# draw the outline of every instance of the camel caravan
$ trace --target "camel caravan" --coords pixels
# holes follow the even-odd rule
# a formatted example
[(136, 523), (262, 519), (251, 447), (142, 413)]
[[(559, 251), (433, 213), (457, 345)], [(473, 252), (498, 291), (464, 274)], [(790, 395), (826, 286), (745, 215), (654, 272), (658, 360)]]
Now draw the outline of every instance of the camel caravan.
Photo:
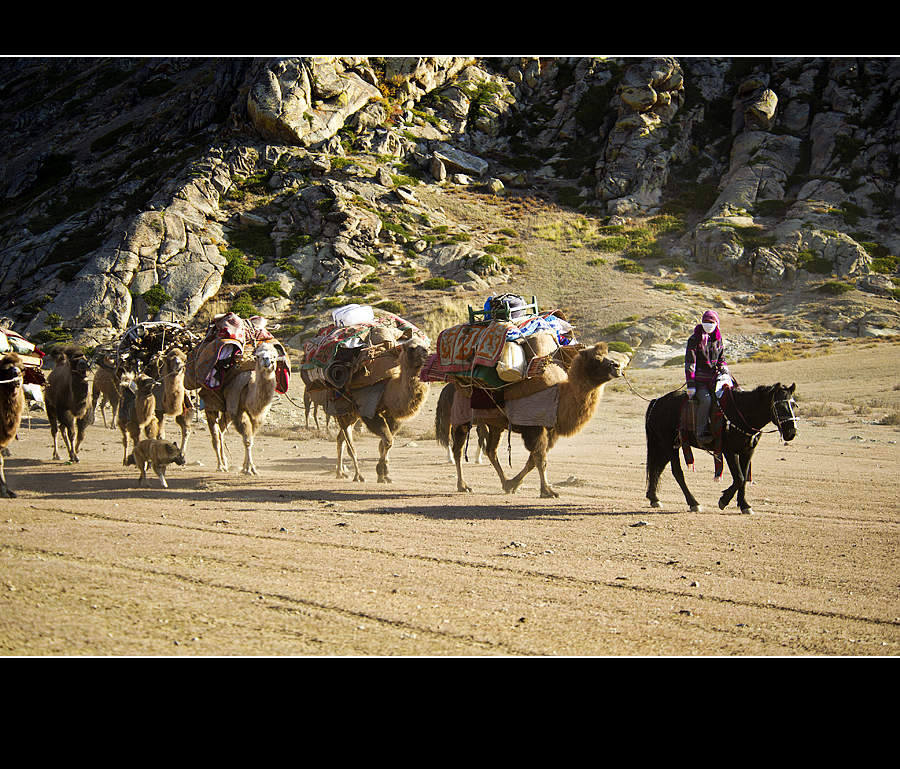
[[(582, 344), (562, 311), (540, 311), (536, 297), (491, 296), (481, 309), (468, 308), (468, 321), (440, 331), (433, 347), (425, 332), (400, 316), (366, 305), (351, 304), (332, 310), (330, 321), (306, 340), (298, 368), (304, 386), (303, 405), (308, 430), (310, 408), (318, 430), (318, 410), (335, 423), (336, 478), (350, 478), (344, 463), (345, 448), (353, 465), (353, 482), (365, 481), (352, 432), (360, 424), (378, 438), (377, 482), (391, 483), (389, 457), (399, 426), (422, 411), (431, 384), (441, 384), (434, 420), (436, 439), (455, 466), (457, 492), (472, 492), (461, 469), (473, 426), (477, 440), (476, 456), (486, 455), (495, 470), (504, 493), (514, 494), (530, 471), (537, 469), (541, 497), (559, 497), (548, 479), (548, 454), (560, 438), (577, 434), (594, 417), (607, 383), (624, 376), (631, 357), (602, 343)], [(254, 440), (277, 397), (289, 391), (291, 364), (286, 347), (267, 329), (265, 319), (228, 313), (214, 317), (201, 337), (174, 323), (155, 321), (133, 324), (115, 346), (96, 349), (90, 357), (73, 345), (52, 350), (53, 368), (45, 379), (41, 371), (45, 353), (13, 331), (0, 328), (0, 447), (4, 455), (17, 434), (28, 399), (46, 410), (52, 438), (52, 459), (61, 460), (56, 437), (60, 432), (70, 463), (79, 462), (79, 448), (99, 406), (105, 427), (121, 432), (124, 466), (136, 466), (143, 486), (151, 469), (162, 488), (168, 488), (165, 473), (169, 464), (184, 465), (192, 424), (203, 410), (219, 472), (229, 471), (225, 432), (231, 424), (245, 446), (241, 474), (259, 475), (253, 457)], [(773, 385), (744, 393), (732, 378), (729, 386), (719, 385), (708, 425), (714, 436), (696, 440), (695, 406), (682, 387), (650, 402), (646, 416), (648, 501), (659, 508), (658, 483), (668, 463), (691, 511), (701, 510), (685, 484), (678, 450), (690, 464), (692, 446), (712, 453), (718, 474), (726, 462), (734, 480), (718, 501), (723, 510), (736, 494), (741, 512), (753, 512), (744, 495), (752, 454), (764, 427), (772, 422), (786, 442), (795, 436), (794, 386)], [(529, 455), (521, 470), (508, 478), (497, 455), (503, 435), (519, 434)], [(15, 497), (8, 485), (0, 455), (0, 496)], [(172, 420), (181, 440), (166, 440), (167, 421)]]

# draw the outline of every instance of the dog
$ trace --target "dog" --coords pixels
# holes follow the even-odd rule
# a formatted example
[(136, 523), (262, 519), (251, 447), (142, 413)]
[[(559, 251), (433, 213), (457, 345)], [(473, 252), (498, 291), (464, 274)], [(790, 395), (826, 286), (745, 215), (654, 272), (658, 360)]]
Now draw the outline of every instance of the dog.
[(137, 486), (143, 486), (145, 481), (147, 468), (151, 467), (158, 477), (163, 488), (168, 488), (165, 476), (167, 464), (174, 463), (180, 465), (185, 465), (184, 456), (176, 443), (159, 439), (145, 439), (140, 441), (135, 445), (133, 453), (128, 455), (126, 465), (136, 465), (139, 469), (141, 474)]

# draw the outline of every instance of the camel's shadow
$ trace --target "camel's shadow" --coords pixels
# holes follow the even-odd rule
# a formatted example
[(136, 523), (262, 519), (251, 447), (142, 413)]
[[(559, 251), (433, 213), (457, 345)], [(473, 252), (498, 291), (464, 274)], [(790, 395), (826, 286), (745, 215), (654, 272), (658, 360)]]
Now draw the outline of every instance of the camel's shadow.
[[(605, 510), (579, 502), (567, 502), (564, 497), (544, 500), (523, 495), (506, 495), (501, 490), (479, 492), (477, 502), (469, 495), (449, 490), (440, 503), (434, 503), (435, 493), (407, 490), (370, 481), (363, 483), (342, 482), (349, 486), (345, 489), (328, 488), (305, 490), (292, 488), (289, 481), (279, 480), (278, 485), (231, 485), (235, 480), (245, 478), (235, 472), (205, 475), (201, 477), (180, 475), (177, 470), (167, 475), (168, 488), (162, 488), (156, 478), (149, 476), (144, 486), (137, 486), (137, 473), (103, 477), (94, 472), (67, 464), (55, 469), (40, 461), (41, 473), (17, 475), (14, 490), (23, 497), (33, 492), (49, 499), (48, 489), (60, 488), (59, 498), (120, 502), (142, 498), (165, 500), (180, 503), (202, 503), (205, 508), (212, 503), (270, 506), (303, 503), (331, 503), (338, 505), (381, 503), (360, 511), (365, 514), (389, 515), (410, 513), (437, 520), (511, 520), (537, 518), (549, 520), (585, 516), (621, 517), (672, 515), (679, 511), (652, 510)], [(33, 468), (36, 462), (20, 459), (9, 464)], [(262, 476), (247, 482), (266, 483)], [(496, 504), (484, 498), (497, 498)]]

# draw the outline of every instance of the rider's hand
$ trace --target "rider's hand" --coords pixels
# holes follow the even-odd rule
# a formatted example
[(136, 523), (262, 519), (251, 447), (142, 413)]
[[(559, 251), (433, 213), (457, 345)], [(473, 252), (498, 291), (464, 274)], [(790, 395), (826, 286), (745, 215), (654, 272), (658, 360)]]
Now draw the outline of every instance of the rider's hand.
[(687, 394), (689, 399), (692, 399), (694, 396), (696, 391), (694, 387), (687, 387)]

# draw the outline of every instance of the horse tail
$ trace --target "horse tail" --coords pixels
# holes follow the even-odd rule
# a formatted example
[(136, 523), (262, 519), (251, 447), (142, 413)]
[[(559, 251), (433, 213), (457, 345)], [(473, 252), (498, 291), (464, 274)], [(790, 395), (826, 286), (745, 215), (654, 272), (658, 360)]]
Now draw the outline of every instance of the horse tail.
[(646, 456), (645, 472), (648, 489), (648, 497), (651, 493), (655, 494), (661, 472), (670, 458), (657, 424), (653, 419), (653, 412), (660, 399), (652, 399), (649, 404), (645, 416)]
[(450, 415), (454, 394), (454, 387), (451, 383), (444, 387), (441, 391), (435, 412), (435, 437), (440, 446), (447, 448), (450, 444)]

